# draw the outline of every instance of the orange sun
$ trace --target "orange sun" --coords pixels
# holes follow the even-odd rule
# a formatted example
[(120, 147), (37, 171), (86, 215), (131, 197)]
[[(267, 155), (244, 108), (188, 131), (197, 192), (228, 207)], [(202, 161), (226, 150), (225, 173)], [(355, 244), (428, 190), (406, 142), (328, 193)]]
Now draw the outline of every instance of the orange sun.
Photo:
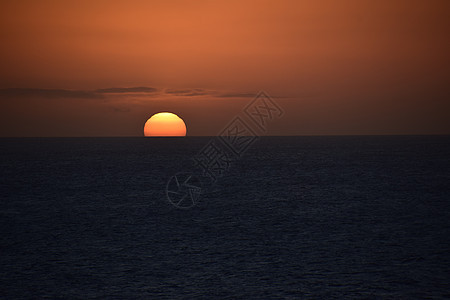
[(168, 112), (162, 112), (155, 114), (147, 120), (144, 126), (144, 136), (186, 136), (186, 126), (184, 122), (180, 117), (175, 114)]

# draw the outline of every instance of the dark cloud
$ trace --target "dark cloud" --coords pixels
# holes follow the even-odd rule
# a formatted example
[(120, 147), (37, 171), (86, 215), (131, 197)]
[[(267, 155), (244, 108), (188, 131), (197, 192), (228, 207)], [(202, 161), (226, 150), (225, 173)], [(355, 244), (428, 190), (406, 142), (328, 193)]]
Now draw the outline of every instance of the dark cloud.
[(179, 96), (196, 96), (211, 95), (214, 93), (213, 92), (202, 89), (197, 88), (195, 89), (166, 89), (165, 92), (167, 94)]
[[(120, 87), (111, 87), (113, 88), (98, 89), (90, 91), (86, 90), (50, 89), (24, 88), (14, 88), (0, 89), (0, 96), (9, 97), (31, 97), (54, 98), (82, 98), (86, 99), (93, 98), (104, 98), (106, 94), (117, 94), (140, 93), (146, 94), (159, 95), (157, 88), (147, 87), (132, 87), (128, 88)], [(188, 97), (201, 96), (208, 96), (222, 98), (252, 98), (256, 96), (256, 93), (227, 93), (218, 91), (196, 88), (194, 89), (167, 89), (163, 92), (167, 95)]]
[(211, 95), (210, 93), (206, 92), (193, 92), (191, 93), (186, 94), (183, 96), (198, 96)]
[(165, 92), (167, 94), (179, 96), (202, 96), (206, 95), (215, 97), (224, 98), (252, 98), (256, 96), (256, 93), (249, 93), (245, 92), (237, 93), (226, 93), (219, 91), (208, 90), (200, 89), (196, 88), (198, 89), (166, 89)]
[(224, 98), (252, 98), (256, 97), (256, 93), (223, 93), (225, 94), (221, 94), (217, 95), (217, 97)]
[(187, 93), (191, 93), (192, 91), (191, 89), (183, 90), (166, 89), (165, 92), (165, 93), (170, 94), (181, 95), (179, 94), (183, 95)]
[(5, 89), (0, 89), (0, 96), (13, 97), (31, 97), (54, 98), (82, 98), (86, 99), (93, 98), (101, 98), (102, 95), (92, 91), (75, 90), (57, 89), (47, 89), (25, 88), (9, 88)]
[(115, 88), (98, 89), (92, 91), (84, 90), (53, 89), (27, 88), (12, 88), (0, 89), (0, 96), (7, 97), (31, 97), (54, 98), (82, 98), (86, 99), (95, 98), (104, 98), (103, 94), (109, 93), (112, 94), (139, 93), (154, 93), (158, 91), (156, 88), (146, 87), (136, 87), (126, 88), (119, 87)]
[(101, 93), (154, 93), (158, 91), (158, 89), (150, 87), (129, 87), (131, 88), (115, 87), (117, 88), (112, 88), (98, 89), (94, 92)]

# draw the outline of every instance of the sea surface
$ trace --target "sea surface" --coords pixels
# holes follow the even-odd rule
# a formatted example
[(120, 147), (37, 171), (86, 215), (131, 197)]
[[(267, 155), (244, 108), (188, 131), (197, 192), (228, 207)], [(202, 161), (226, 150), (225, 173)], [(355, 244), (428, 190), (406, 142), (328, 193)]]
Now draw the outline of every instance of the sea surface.
[[(257, 141), (240, 157), (233, 160), (212, 183), (193, 161), (212, 138), (42, 138), (0, 139), (0, 299), (58, 298), (63, 299), (424, 299), (450, 299), (450, 136), (323, 136), (319, 137), (264, 137)], [(169, 180), (179, 172), (196, 175), (201, 185), (194, 191), (195, 207), (180, 209), (172, 204)]]

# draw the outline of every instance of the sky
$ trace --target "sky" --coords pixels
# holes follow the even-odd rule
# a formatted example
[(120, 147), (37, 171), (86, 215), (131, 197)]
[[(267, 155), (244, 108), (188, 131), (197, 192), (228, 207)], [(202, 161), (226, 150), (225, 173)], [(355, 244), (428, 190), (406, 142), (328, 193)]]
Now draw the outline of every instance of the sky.
[(185, 122), (189, 136), (216, 135), (263, 89), (286, 113), (269, 125), (267, 135), (413, 134), (450, 134), (450, 1), (446, 0), (302, 0), (206, 0), (188, 1), (174, 0), (140, 1), (136, 0), (118, 1), (46, 1), (0, 1), (0, 137), (102, 136), (143, 136), (143, 126), (148, 118), (157, 112), (168, 111), (178, 114)]

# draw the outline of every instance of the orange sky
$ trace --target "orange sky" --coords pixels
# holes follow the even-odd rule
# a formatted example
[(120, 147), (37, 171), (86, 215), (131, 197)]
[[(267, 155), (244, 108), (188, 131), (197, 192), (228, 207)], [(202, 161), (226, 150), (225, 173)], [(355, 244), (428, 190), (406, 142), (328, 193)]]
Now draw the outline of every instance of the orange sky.
[[(345, 0), (201, 1), (18, 1), (0, 1), (0, 136), (140, 136), (146, 119), (156, 112), (172, 111), (184, 119), (190, 135), (214, 135), (252, 99), (247, 96), (265, 89), (287, 113), (269, 128), (269, 134), (442, 133), (450, 133), (449, 75), (450, 65), (450, 1), (383, 0), (379, 1)], [(126, 88), (149, 87), (145, 90), (103, 90), (110, 88)]]

